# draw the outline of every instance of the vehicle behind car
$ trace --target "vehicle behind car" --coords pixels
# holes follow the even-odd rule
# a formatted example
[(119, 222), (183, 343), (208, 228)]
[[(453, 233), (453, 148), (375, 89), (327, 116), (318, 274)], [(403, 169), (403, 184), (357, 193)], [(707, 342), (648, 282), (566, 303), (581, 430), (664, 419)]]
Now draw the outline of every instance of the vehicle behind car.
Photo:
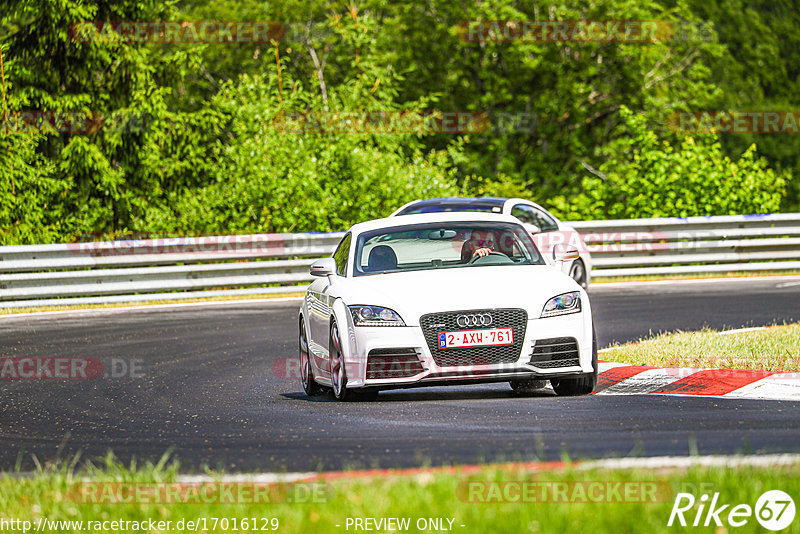
[(474, 198), (456, 197), (444, 197), (413, 201), (397, 209), (391, 216), (444, 212), (480, 212), (510, 215), (518, 219), (526, 228), (549, 263), (554, 264), (553, 255), (559, 245), (578, 250), (579, 257), (569, 263), (563, 264), (564, 271), (586, 289), (591, 281), (591, 256), (581, 236), (575, 229), (561, 221), (541, 206), (531, 201), (519, 198), (483, 197)]

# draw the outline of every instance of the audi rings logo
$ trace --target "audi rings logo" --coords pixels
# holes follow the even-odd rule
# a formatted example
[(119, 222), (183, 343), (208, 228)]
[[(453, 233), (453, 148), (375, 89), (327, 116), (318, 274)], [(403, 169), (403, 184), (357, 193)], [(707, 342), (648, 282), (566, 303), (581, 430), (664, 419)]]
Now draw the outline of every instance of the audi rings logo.
[(488, 326), (492, 324), (493, 320), (492, 316), (487, 313), (483, 314), (470, 314), (458, 315), (456, 318), (456, 322), (458, 326), (463, 328), (477, 326)]

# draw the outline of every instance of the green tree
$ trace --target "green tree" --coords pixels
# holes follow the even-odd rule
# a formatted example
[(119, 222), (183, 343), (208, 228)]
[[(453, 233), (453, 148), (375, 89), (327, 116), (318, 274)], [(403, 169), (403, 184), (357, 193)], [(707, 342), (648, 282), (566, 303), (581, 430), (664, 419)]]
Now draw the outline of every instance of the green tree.
[[(469, 41), (459, 29), (465, 21), (618, 20), (691, 20), (695, 17), (685, 6), (666, 9), (656, 1), (604, 0), (588, 4), (576, 1), (528, 2), (495, 1), (466, 4), (442, 0), (420, 3), (389, 3), (376, 0), (369, 5), (382, 14), (382, 30), (376, 37), (394, 64), (402, 66), (406, 82), (402, 86), (400, 101), (433, 93), (441, 110), (482, 110), (495, 119), (496, 128), (486, 134), (470, 136), (460, 174), (493, 177), (503, 175), (527, 188), (529, 196), (544, 201), (552, 195), (578, 192), (573, 170), (576, 162), (596, 163), (594, 150), (614, 139), (622, 103), (647, 112), (652, 121), (664, 123), (671, 112), (684, 107), (705, 109), (717, 101), (718, 93), (707, 65), (722, 53), (722, 47), (695, 32), (683, 32), (678, 40), (665, 38), (656, 43), (503, 41), (499, 40)], [(451, 140), (443, 135), (426, 140), (432, 147), (443, 147)]]
[[(9, 111), (15, 125), (28, 113), (73, 118), (76, 124), (85, 119), (93, 121), (97, 129), (44, 127), (23, 144), (30, 149), (17, 154), (44, 179), (65, 184), (57, 189), (63, 193), (55, 206), (48, 203), (49, 209), (56, 209), (63, 240), (78, 233), (126, 230), (150, 203), (159, 204), (164, 188), (169, 186), (170, 172), (163, 168), (165, 133), (164, 123), (174, 124), (177, 119), (167, 111), (166, 98), (175, 82), (188, 67), (190, 56), (183, 50), (168, 50), (156, 45), (131, 44), (120, 41), (100, 42), (78, 38), (72, 24), (83, 21), (117, 21), (162, 20), (171, 14), (172, 5), (152, 0), (128, 0), (114, 3), (74, 0), (37, 2), (28, 0), (15, 0), (0, 17), (0, 27), (7, 29), (3, 38)], [(21, 212), (17, 223), (33, 227), (37, 218)], [(46, 199), (42, 198), (38, 203), (29, 207), (32, 213), (42, 209)], [(13, 187), (15, 194), (25, 195), (24, 190)]]
[(659, 140), (655, 133), (647, 128), (644, 117), (622, 107), (625, 134), (605, 147), (602, 151), (607, 160), (582, 178), (582, 193), (570, 201), (561, 196), (556, 202), (561, 213), (566, 218), (589, 219), (607, 219), (620, 218), (772, 213), (778, 211), (785, 189), (785, 177), (769, 168), (765, 159), (757, 155), (755, 146), (749, 147), (736, 162), (726, 156), (716, 136), (687, 137), (674, 146), (668, 142)]
[[(800, 110), (800, 62), (796, 51), (800, 48), (800, 38), (797, 29), (800, 25), (800, 12), (796, 2), (781, 0), (691, 0), (688, 4), (692, 12), (712, 25), (726, 51), (708, 65), (718, 86), (723, 89), (717, 109), (760, 110)], [(737, 157), (748, 149), (753, 143), (757, 143), (758, 153), (766, 158), (772, 167), (788, 171), (792, 177), (787, 179), (787, 191), (781, 209), (800, 211), (800, 159), (796, 158), (800, 150), (800, 136), (788, 134), (748, 134), (722, 135), (721, 140), (724, 151), (732, 157)]]
[[(357, 126), (337, 120), (339, 112), (386, 112), (388, 117), (402, 108), (395, 103), (397, 76), (374, 51), (369, 31), (376, 23), (368, 16), (353, 12), (327, 21), (343, 49), (350, 54), (350, 77), (321, 91), (318, 80), (295, 80), (291, 74), (289, 57), (268, 66), (266, 75), (241, 75), (237, 82), (225, 82), (218, 94), (197, 113), (208, 118), (197, 130), (204, 153), (192, 158), (193, 173), (203, 179), (172, 191), (163, 207), (155, 207), (140, 223), (150, 230), (198, 234), (221, 233), (315, 231), (338, 231), (360, 221), (385, 216), (404, 203), (419, 198), (456, 193), (454, 161), (461, 157), (458, 144), (443, 150), (426, 150), (414, 133), (360, 133)], [(313, 125), (318, 117), (335, 119), (332, 131), (320, 131)], [(308, 120), (288, 121), (285, 117), (310, 112)], [(420, 109), (422, 101), (403, 106)]]

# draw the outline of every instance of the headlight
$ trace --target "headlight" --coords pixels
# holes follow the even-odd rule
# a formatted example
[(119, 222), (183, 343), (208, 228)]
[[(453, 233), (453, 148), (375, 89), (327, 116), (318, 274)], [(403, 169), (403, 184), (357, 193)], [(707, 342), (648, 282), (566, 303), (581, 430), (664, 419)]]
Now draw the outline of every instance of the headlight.
[(541, 316), (542, 318), (581, 312), (580, 293), (578, 292), (570, 292), (551, 298), (544, 306)]
[(395, 311), (388, 308), (377, 306), (358, 305), (349, 307), (355, 326), (406, 326), (401, 318)]

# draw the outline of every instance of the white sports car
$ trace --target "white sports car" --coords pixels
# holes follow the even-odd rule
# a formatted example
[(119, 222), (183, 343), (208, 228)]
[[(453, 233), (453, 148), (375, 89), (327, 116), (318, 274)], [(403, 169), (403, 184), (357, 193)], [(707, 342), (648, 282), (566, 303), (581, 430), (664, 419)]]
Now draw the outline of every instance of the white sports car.
[(574, 280), (559, 270), (562, 262), (575, 260), (577, 251), (558, 246), (554, 253), (556, 266), (546, 263), (525, 228), (512, 216), (477, 213), (434, 213), (382, 219), (356, 224), (348, 231), (331, 257), (314, 261), (310, 274), (320, 277), (309, 286), (299, 313), (299, 344), (302, 386), (307, 395), (317, 395), (330, 388), (337, 399), (376, 397), (378, 390), (432, 385), (508, 381), (515, 392), (522, 395), (544, 386), (548, 378), (558, 395), (591, 394), (597, 381), (597, 350), (588, 295)]

